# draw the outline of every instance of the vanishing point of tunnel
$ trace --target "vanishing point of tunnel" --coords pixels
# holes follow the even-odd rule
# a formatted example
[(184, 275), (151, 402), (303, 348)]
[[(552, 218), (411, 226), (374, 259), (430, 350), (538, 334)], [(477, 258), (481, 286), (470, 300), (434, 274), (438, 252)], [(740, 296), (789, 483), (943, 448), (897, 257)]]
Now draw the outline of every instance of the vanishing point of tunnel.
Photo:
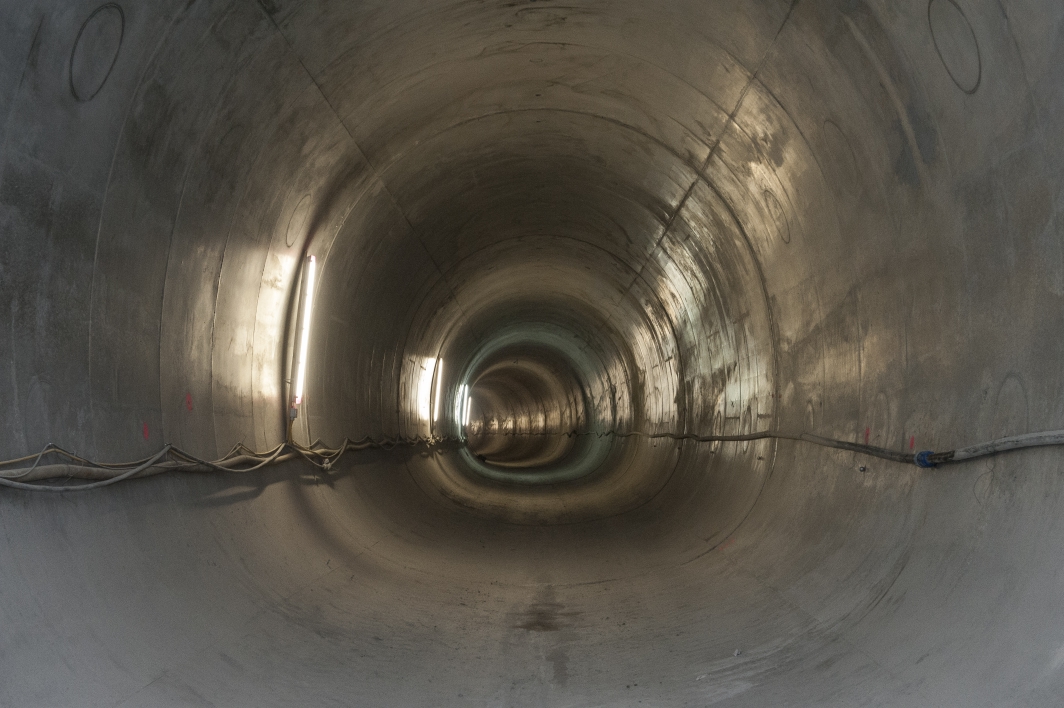
[[(914, 454), (1064, 426), (1064, 2), (1052, 0), (0, 0), (0, 460), (33, 456), (52, 444), (97, 463), (150, 459), (167, 445), (208, 461), (232, 451), (378, 441), (319, 469), (298, 456), (248, 472), (168, 472), (88, 491), (55, 493), (0, 488), (0, 707), (354, 706), (359, 707), (1064, 707), (1064, 448), (1046, 447), (929, 469), (786, 438), (805, 434)], [(783, 437), (704, 441), (767, 431)]]

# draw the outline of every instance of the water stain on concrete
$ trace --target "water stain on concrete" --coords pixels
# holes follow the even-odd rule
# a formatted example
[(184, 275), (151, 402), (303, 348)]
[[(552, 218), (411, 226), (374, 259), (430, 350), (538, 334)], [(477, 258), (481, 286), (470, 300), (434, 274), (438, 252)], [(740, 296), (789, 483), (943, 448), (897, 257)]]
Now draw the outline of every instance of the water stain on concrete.
[(513, 628), (536, 632), (555, 632), (573, 626), (575, 618), (579, 617), (582, 613), (574, 611), (565, 611), (562, 603), (552, 602), (536, 602), (518, 616), (518, 621)]

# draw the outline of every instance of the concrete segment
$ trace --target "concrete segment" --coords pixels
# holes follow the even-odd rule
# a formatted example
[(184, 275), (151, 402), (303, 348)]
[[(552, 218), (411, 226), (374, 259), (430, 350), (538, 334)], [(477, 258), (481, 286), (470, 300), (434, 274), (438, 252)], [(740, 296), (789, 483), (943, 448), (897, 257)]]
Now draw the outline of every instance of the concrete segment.
[(283, 440), (298, 267), (308, 254), (320, 261), (305, 404), (293, 430), (296, 440), (460, 433), (458, 386), (471, 387), (470, 447), (357, 452), (326, 476), (294, 461), (252, 476), (164, 475), (81, 494), (0, 493), (0, 706), (1057, 706), (1064, 703), (1064, 452), (1050, 447), (928, 471), (785, 440), (716, 444), (594, 436), (605, 430), (690, 433), (803, 432), (906, 450), (954, 448), (1005, 435), (1064, 428), (1064, 250), (1064, 6), (1055, 0), (777, 1), (200, 0), (196, 1), (0, 0), (0, 402), (0, 459), (35, 452), (51, 441), (96, 459), (140, 459), (171, 443), (208, 458), (240, 442), (263, 449)]

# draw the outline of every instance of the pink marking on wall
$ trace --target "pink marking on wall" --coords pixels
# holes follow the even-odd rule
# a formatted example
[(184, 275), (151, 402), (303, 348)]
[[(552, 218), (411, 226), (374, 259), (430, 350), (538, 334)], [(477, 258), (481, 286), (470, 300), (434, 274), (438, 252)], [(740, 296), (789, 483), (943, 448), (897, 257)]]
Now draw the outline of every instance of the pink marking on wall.
[(914, 435), (910, 437), (909, 446), (909, 450), (913, 450), (915, 446), (915, 437)]
[(869, 444), (870, 436), (870, 427), (866, 427), (864, 434), (864, 444), (867, 445)]
[(144, 440), (148, 440), (150, 436), (149, 426), (145, 421), (142, 425), (142, 432)]
[(185, 400), (185, 405), (188, 411), (193, 411), (193, 403), (191, 394), (187, 392)]

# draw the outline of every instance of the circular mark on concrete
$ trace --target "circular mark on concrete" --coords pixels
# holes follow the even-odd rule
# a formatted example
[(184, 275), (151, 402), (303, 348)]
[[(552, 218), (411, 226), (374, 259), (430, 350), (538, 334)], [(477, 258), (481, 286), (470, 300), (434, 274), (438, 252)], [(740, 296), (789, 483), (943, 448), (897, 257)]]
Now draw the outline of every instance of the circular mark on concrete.
[(290, 219), (286, 235), (286, 244), (289, 248), (294, 245), (304, 231), (310, 210), (310, 195), (308, 194), (303, 196), (297, 205)]
[(237, 159), (242, 143), (248, 132), (245, 125), (238, 123), (229, 128), (218, 143), (216, 148), (210, 150), (210, 156), (213, 163), (223, 166), (233, 165), (233, 161)]
[(977, 502), (981, 505), (985, 504), (991, 493), (994, 482), (994, 476), (993, 469), (991, 468), (981, 474), (976, 480), (973, 486), (973, 492)]
[(775, 226), (777, 233), (784, 243), (789, 243), (791, 239), (789, 224), (788, 220), (781, 204), (778, 199), (772, 191), (766, 189), (763, 194), (766, 206), (769, 214)]
[(870, 413), (867, 419), (865, 444), (869, 444), (880, 447), (889, 447), (892, 438), (891, 425), (891, 414), (889, 401), (885, 393), (880, 391), (871, 402)]
[(833, 120), (825, 120), (822, 129), (825, 144), (832, 162), (836, 167), (841, 188), (851, 194), (858, 188), (860, 176), (855, 152), (849, 139), (839, 126)]
[(990, 435), (995, 438), (1021, 434), (1029, 431), (1029, 400), (1023, 380), (1018, 374), (1013, 373), (1005, 377), (998, 390), (994, 407)]
[[(1029, 432), (1029, 402), (1025, 386), (1021, 378), (1016, 374), (1008, 374), (998, 388), (988, 426), (982, 437), (986, 439), (993, 439)], [(998, 460), (1009, 459), (993, 456), (986, 459), (984, 469), (993, 475), (998, 465)]]
[(106, 3), (93, 11), (81, 26), (70, 54), (69, 67), (70, 90), (74, 98), (81, 102), (87, 102), (96, 96), (106, 82), (117, 60), (124, 35), (124, 12), (117, 3)]
[(930, 0), (928, 7), (928, 20), (935, 48), (943, 64), (954, 83), (967, 94), (973, 94), (979, 87), (981, 80), (981, 58), (978, 43), (973, 30), (964, 12), (954, 0)]

